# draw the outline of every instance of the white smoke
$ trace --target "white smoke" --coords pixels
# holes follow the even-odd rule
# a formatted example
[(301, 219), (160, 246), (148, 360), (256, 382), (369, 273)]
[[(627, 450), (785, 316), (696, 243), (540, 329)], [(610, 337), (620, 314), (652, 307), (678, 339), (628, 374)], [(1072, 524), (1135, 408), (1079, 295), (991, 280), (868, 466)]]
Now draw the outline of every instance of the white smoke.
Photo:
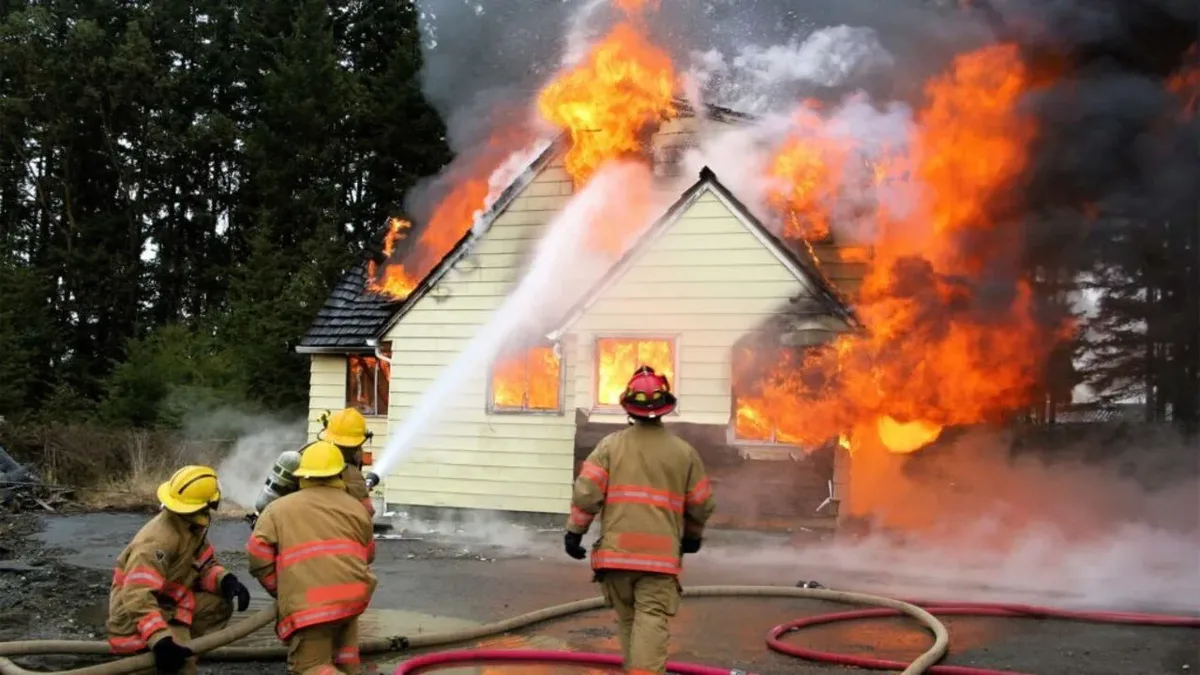
[(893, 66), (894, 59), (881, 44), (875, 31), (869, 28), (841, 25), (816, 30), (800, 42), (768, 46), (748, 45), (731, 58), (716, 49), (692, 52), (691, 78), (703, 87), (710, 101), (748, 114), (766, 114), (795, 101), (797, 93), (808, 87), (836, 87)]
[(216, 468), (221, 485), (224, 500), (248, 509), (252, 508), (265, 479), (279, 454), (288, 450), (298, 450), (306, 441), (306, 424), (304, 420), (287, 420), (274, 416), (249, 413), (229, 408), (217, 408), (194, 412), (185, 420), (184, 432), (186, 436), (200, 438), (234, 438), (233, 444)]
[(875, 165), (907, 153), (914, 126), (912, 110), (899, 102), (876, 107), (864, 94), (853, 94), (829, 111), (818, 113), (801, 106), (786, 114), (767, 114), (748, 126), (709, 127), (712, 131), (700, 139), (698, 145), (684, 153), (683, 160), (686, 175), (694, 175), (702, 166), (719, 167), (720, 178), (762, 221), (777, 229), (780, 225), (777, 211), (767, 206), (769, 194), (790, 189), (790, 185), (771, 182), (769, 162), (786, 142), (810, 140), (814, 147), (833, 146), (849, 149), (850, 159), (840, 164), (836, 178), (840, 188), (836, 198), (823, 205), (831, 215), (834, 237), (845, 244), (868, 244), (877, 237), (878, 215), (881, 210), (897, 218), (904, 218), (911, 212), (916, 201), (915, 184), (909, 181), (878, 184), (875, 179)]
[[(858, 540), (840, 536), (832, 542), (752, 551), (711, 548), (713, 563), (748, 566), (791, 566), (800, 579), (830, 575), (830, 582), (855, 588), (861, 579), (881, 577), (911, 596), (914, 586), (929, 587), (920, 593), (933, 599), (979, 599), (1038, 602), (1042, 604), (1147, 607), (1200, 610), (1200, 510), (1199, 447), (1170, 438), (1156, 438), (1147, 430), (1140, 430), (1122, 447), (1085, 439), (1074, 443), (1058, 440), (1051, 455), (1028, 450), (1012, 456), (1010, 438), (987, 432), (971, 433), (903, 459), (904, 469), (891, 475), (871, 512), (889, 519), (893, 534), (878, 531)], [(728, 501), (753, 497), (731, 494)]]

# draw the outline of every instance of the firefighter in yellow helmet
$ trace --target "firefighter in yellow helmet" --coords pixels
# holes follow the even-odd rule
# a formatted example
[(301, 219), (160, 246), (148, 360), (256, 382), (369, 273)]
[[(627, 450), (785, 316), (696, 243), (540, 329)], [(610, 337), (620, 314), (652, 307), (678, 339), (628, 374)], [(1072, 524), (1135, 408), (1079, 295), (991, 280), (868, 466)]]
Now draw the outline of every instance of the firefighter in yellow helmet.
[(319, 441), (306, 448), (296, 473), (301, 489), (272, 501), (262, 512), (247, 543), (250, 572), (276, 600), (278, 611), (276, 634), (289, 644), (288, 667), (289, 675), (310, 675), (340, 672), (356, 675), (361, 669), (358, 642), (358, 619), (369, 603), (376, 586), (376, 578), (368, 566), (375, 558), (372, 521), (356, 500), (347, 493), (341, 477), (346, 467), (341, 449), (327, 441)]
[(235, 598), (238, 611), (246, 611), (250, 598), (248, 589), (218, 563), (212, 545), (206, 540), (212, 511), (218, 508), (221, 496), (217, 475), (212, 468), (204, 466), (184, 466), (159, 487), (157, 493), (162, 506), (160, 513), (143, 526), (118, 557), (111, 586), (107, 628), (111, 650), (119, 655), (147, 650), (153, 651), (157, 671), (161, 673), (196, 673), (196, 665), (191, 650), (182, 643), (222, 628), (230, 621)]
[(375, 516), (375, 510), (369, 495), (370, 490), (380, 481), (374, 473), (363, 474), (362, 469), (364, 461), (363, 446), (374, 435), (368, 429), (364, 416), (355, 408), (347, 407), (327, 417), (323, 417), (324, 428), (318, 435), (318, 439), (332, 443), (341, 450), (347, 468), (342, 475), (347, 492), (362, 504), (371, 516)]
[(601, 522), (600, 538), (593, 549), (592, 565), (607, 604), (616, 610), (625, 670), (628, 675), (657, 675), (665, 672), (669, 636), (668, 621), (678, 610), (682, 591), (677, 578), (681, 571), (681, 555), (699, 551), (704, 527), (715, 508), (710, 484), (700, 457), (692, 446), (666, 429), (661, 420), (677, 406), (666, 377), (643, 365), (635, 372), (619, 402), (632, 420), (632, 426), (604, 437), (584, 463), (574, 484), (571, 509), (564, 538), (565, 553), (579, 560), (587, 556), (581, 539), (599, 513)]

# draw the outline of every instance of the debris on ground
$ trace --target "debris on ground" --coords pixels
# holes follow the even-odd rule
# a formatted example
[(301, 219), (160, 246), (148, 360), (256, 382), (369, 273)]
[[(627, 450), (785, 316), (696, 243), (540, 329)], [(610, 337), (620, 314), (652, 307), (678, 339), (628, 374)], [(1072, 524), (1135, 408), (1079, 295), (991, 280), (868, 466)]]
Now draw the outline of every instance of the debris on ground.
[(0, 507), (10, 513), (19, 513), (31, 511), (48, 512), (56, 512), (69, 501), (72, 490), (58, 486), (46, 485), (31, 471), (17, 462), (0, 445)]

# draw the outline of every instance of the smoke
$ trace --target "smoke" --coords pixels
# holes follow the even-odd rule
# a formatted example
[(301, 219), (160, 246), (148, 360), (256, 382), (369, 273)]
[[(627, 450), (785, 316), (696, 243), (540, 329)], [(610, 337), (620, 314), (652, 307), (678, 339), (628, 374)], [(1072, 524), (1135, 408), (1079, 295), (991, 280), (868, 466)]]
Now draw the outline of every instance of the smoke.
[(235, 438), (234, 442), (216, 469), (221, 484), (223, 500), (251, 510), (261, 488), (279, 454), (288, 450), (298, 450), (306, 441), (306, 424), (304, 420), (286, 420), (276, 416), (249, 413), (229, 408), (213, 408), (204, 410), (195, 410), (185, 419), (183, 432), (186, 437), (203, 438)]
[(929, 598), (961, 598), (965, 587), (982, 599), (1017, 601), (1035, 596), (1054, 597), (1053, 604), (1177, 607), (1200, 610), (1200, 470), (1199, 446), (1137, 429), (1138, 441), (1106, 446), (1093, 439), (1058, 445), (1052, 452), (1026, 450), (1010, 454), (1011, 438), (983, 432), (968, 433), (952, 443), (904, 458), (905, 470), (897, 473), (880, 503), (879, 515), (904, 529), (906, 536), (875, 532), (856, 541), (839, 537), (836, 542), (784, 549), (735, 552), (706, 546), (716, 563), (754, 566), (787, 565), (845, 575), (852, 586), (857, 575), (886, 575), (912, 593), (912, 586), (930, 582)]
[(914, 209), (916, 196), (909, 184), (876, 184), (872, 166), (897, 154), (903, 154), (913, 133), (914, 121), (912, 110), (903, 103), (875, 104), (862, 92), (848, 97), (826, 113), (817, 114), (803, 106), (786, 114), (769, 114), (746, 126), (720, 128), (702, 136), (697, 146), (686, 151), (682, 159), (686, 175), (693, 176), (703, 165), (714, 167), (723, 182), (764, 222), (780, 233), (782, 224), (777, 211), (768, 207), (768, 196), (790, 190), (791, 185), (784, 178), (770, 178), (770, 161), (785, 143), (802, 141), (816, 145), (851, 149), (851, 161), (845, 162), (830, 179), (839, 182), (838, 198), (822, 206), (831, 215), (832, 235), (843, 244), (869, 244), (876, 240), (878, 220), (876, 214), (881, 210), (903, 219)]
[(693, 53), (689, 76), (699, 84), (703, 97), (709, 101), (742, 112), (758, 115), (774, 112), (824, 88), (839, 87), (853, 81), (862, 81), (871, 76), (886, 73), (894, 64), (894, 58), (882, 46), (874, 29), (842, 25), (814, 31), (802, 41), (793, 40), (786, 44), (763, 47), (754, 44), (743, 47), (730, 59), (717, 49)]
[(629, 224), (631, 232), (637, 232), (656, 211), (650, 189), (650, 170), (642, 164), (615, 162), (605, 165), (549, 224), (521, 280), (468, 345), (439, 376), (397, 428), (389, 431), (388, 444), (376, 461), (377, 472), (384, 476), (407, 454), (416, 438), (474, 374), (486, 371), (485, 366), (510, 339), (536, 337), (546, 329), (546, 322), (562, 316), (572, 303), (602, 275), (612, 261), (588, 252), (596, 249), (585, 245), (590, 237), (610, 237), (613, 233), (604, 231), (615, 223)]

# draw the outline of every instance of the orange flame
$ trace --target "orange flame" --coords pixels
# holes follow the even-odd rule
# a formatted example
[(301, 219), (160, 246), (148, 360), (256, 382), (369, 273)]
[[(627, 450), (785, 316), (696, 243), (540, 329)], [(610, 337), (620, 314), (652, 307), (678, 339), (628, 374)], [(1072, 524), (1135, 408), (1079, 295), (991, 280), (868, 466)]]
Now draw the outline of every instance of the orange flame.
[[(845, 434), (867, 427), (893, 453), (911, 453), (937, 439), (945, 425), (972, 424), (998, 419), (1028, 403), (1053, 343), (1069, 335), (1068, 328), (1048, 332), (1034, 323), (1032, 288), (1020, 281), (1012, 297), (985, 308), (970, 281), (996, 268), (1017, 273), (1017, 234), (991, 218), (994, 202), (1022, 173), (1036, 126), (1016, 110), (1020, 97), (1034, 85), (1014, 46), (998, 45), (958, 57), (949, 73), (927, 84), (928, 104), (921, 112), (909, 156), (884, 167), (882, 179), (915, 180), (920, 207), (902, 217), (879, 207), (879, 239), (860, 294), (859, 315), (866, 327), (865, 334), (840, 336), (829, 348), (813, 350), (798, 358), (787, 354), (758, 381), (758, 391), (737, 396), (738, 419), (752, 416), (741, 408), (755, 407), (754, 417), (770, 419), (777, 437), (797, 439), (812, 447), (839, 438), (858, 444)], [(972, 247), (965, 246), (967, 232), (978, 234)]]
[[(403, 265), (386, 265), (380, 270), (375, 260), (369, 260), (367, 267), (367, 288), (377, 293), (401, 299), (407, 297), (420, 281), (413, 279)], [(383, 244), (383, 256), (389, 260), (394, 253), (397, 241), (405, 239), (411, 226), (409, 221), (398, 218), (391, 218), (388, 222), (388, 228)]]
[(1195, 43), (1188, 50), (1185, 57), (1187, 63), (1172, 75), (1167, 82), (1168, 89), (1181, 99), (1185, 120), (1195, 117), (1200, 109), (1200, 43)]
[(499, 409), (555, 411), (560, 408), (561, 363), (552, 346), (537, 346), (521, 350), (504, 355), (493, 364), (492, 379), (492, 402), (494, 407)]
[(821, 240), (830, 237), (831, 205), (841, 195), (841, 180), (852, 149), (832, 139), (821, 137), (818, 133), (823, 122), (817, 113), (815, 104), (807, 103), (793, 118), (802, 131), (790, 138), (774, 159), (769, 170), (769, 177), (777, 187), (767, 195), (768, 203), (785, 215), (784, 235), (790, 239)]
[[(673, 99), (675, 80), (673, 65), (667, 54), (650, 43), (642, 33), (628, 21), (616, 25), (604, 39), (593, 47), (579, 66), (561, 75), (543, 89), (538, 98), (538, 109), (545, 119), (567, 130), (572, 142), (564, 163), (578, 186), (585, 183), (604, 162), (625, 156), (644, 156), (646, 143), (643, 136), (648, 126), (671, 118), (675, 112)], [(640, 7), (640, 3), (627, 0), (621, 6)]]
[(652, 367), (658, 374), (665, 376), (671, 385), (675, 386), (674, 371), (675, 356), (673, 341), (664, 339), (616, 338), (602, 338), (597, 341), (597, 406), (617, 406), (630, 378), (638, 367), (645, 365)]
[[(455, 181), (445, 196), (441, 198), (415, 239), (410, 236), (411, 222), (399, 219), (390, 219), (384, 243), (384, 252), (388, 260), (381, 271), (378, 265), (368, 264), (367, 290), (398, 300), (406, 299), (418, 285), (473, 227), (477, 216), (483, 212), (493, 188), (489, 182), (494, 172), (519, 149), (528, 145), (530, 137), (527, 131), (518, 127), (498, 128), (469, 159), (457, 159), (453, 166)], [(398, 246), (403, 239), (407, 246)]]

